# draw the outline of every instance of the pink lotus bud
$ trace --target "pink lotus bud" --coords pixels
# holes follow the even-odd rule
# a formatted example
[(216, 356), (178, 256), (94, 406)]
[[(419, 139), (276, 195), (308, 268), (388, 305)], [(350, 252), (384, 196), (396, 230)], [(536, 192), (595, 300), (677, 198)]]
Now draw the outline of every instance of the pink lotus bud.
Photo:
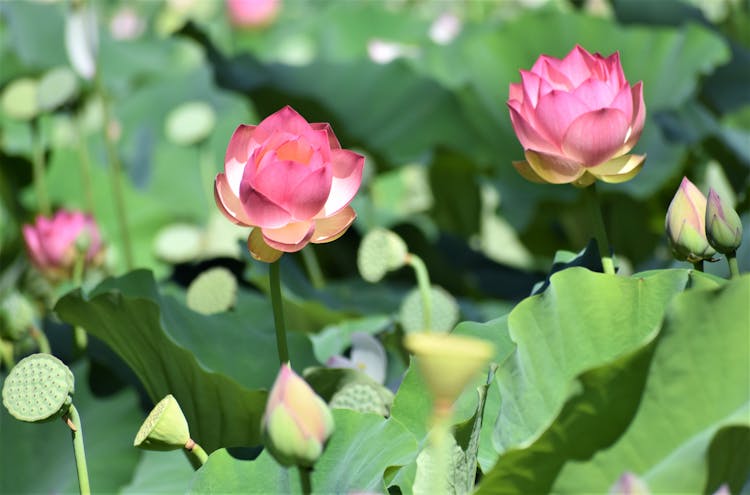
[(627, 181), (636, 175), (644, 163), (645, 155), (627, 155), (638, 140), (644, 124), (646, 112), (641, 81), (631, 86), (624, 76), (618, 52), (604, 58), (598, 53), (593, 55), (577, 44), (571, 52), (562, 59), (541, 55), (530, 71), (520, 70), (522, 82), (510, 84), (508, 104), (513, 128), (525, 151), (526, 161), (514, 162), (514, 166), (523, 177), (531, 181), (555, 184), (570, 183), (580, 186), (591, 185), (596, 179), (614, 183)]
[(630, 472), (625, 472), (615, 483), (610, 489), (609, 494), (612, 495), (649, 495), (650, 491), (644, 481), (634, 474)]
[(703, 260), (711, 259), (716, 252), (710, 245), (705, 234), (705, 222), (707, 201), (705, 197), (691, 181), (684, 177), (668, 209), (666, 217), (666, 233), (671, 248), (676, 259), (693, 263)]
[(50, 218), (38, 216), (34, 225), (23, 225), (23, 234), (28, 254), (33, 265), (48, 278), (52, 280), (59, 280), (71, 277), (75, 265), (79, 256), (84, 256), (84, 266), (94, 266), (101, 263), (103, 255), (103, 247), (98, 227), (91, 216), (78, 211), (59, 210)]
[(711, 246), (717, 251), (723, 254), (727, 254), (734, 253), (741, 244), (743, 228), (740, 218), (736, 211), (724, 202), (718, 194), (710, 188), (707, 203), (705, 219), (706, 233), (707, 238)]
[(349, 204), (360, 187), (365, 157), (342, 148), (328, 123), (309, 123), (290, 107), (286, 106), (257, 125), (240, 125), (231, 137), (225, 156), (225, 171), (215, 176), (215, 203), (227, 218), (238, 225), (255, 227), (248, 241), (248, 248), (256, 259), (269, 262), (276, 260), (281, 252), (297, 252), (309, 243), (324, 243), (333, 241), (345, 233), (357, 216)]
[(226, 4), (228, 13), (232, 24), (239, 27), (248, 28), (256, 28), (263, 27), (273, 22), (277, 15), (280, 7), (280, 0), (227, 0)]
[(307, 467), (311, 467), (321, 455), (328, 439), (334, 429), (333, 419), (327, 404), (313, 391), (309, 385), (292, 370), (287, 362), (281, 368), (269, 396), (261, 425), (266, 447), (278, 462), (285, 466), (297, 465)]

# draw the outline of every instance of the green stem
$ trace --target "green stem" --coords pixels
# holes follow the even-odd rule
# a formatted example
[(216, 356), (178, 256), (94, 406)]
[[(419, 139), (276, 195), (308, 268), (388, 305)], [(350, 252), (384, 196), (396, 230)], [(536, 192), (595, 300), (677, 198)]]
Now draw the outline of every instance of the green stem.
[(111, 133), (111, 127), (113, 122), (111, 116), (111, 111), (107, 95), (102, 83), (100, 74), (97, 72), (95, 79), (96, 90), (101, 100), (104, 119), (104, 132), (105, 142), (110, 169), (110, 175), (113, 191), (113, 195), (124, 255), (126, 268), (128, 271), (132, 269), (134, 264), (127, 217), (122, 181), (122, 169), (114, 139)]
[(70, 422), (73, 441), (75, 459), (78, 477), (80, 494), (87, 495), (91, 493), (90, 490), (88, 474), (84, 446), (83, 435), (81, 421), (75, 406), (71, 404), (66, 415)]
[(33, 149), (32, 154), (33, 180), (36, 193), (39, 212), (45, 216), (49, 216), (51, 212), (51, 208), (45, 176), (45, 153), (38, 122), (35, 118), (31, 123), (32, 143)]
[(429, 493), (437, 494), (442, 493), (448, 493), (448, 473), (450, 473), (450, 444), (449, 440), (451, 433), (450, 421), (453, 409), (449, 406), (443, 410), (436, 405), (433, 414), (433, 422), (429, 433), (427, 446), (430, 450), (431, 457), (434, 461), (434, 471), (435, 475), (431, 478), (430, 489)]
[(35, 326), (31, 326), (29, 330), (29, 334), (32, 338), (37, 344), (40, 353), (44, 353), (51, 354), (51, 348), (48, 340), (45, 333), (40, 329)]
[(416, 276), (422, 302), (424, 331), (429, 333), (432, 329), (432, 308), (431, 285), (427, 269), (423, 261), (416, 255), (412, 253), (408, 253), (406, 257), (406, 263), (412, 267)]
[(93, 214), (95, 210), (93, 192), (93, 185), (91, 171), (91, 163), (83, 125), (82, 121), (83, 119), (82, 115), (76, 115), (75, 118), (79, 141), (79, 162), (87, 212)]
[(198, 469), (205, 464), (208, 458), (208, 455), (202, 447), (198, 444), (191, 440), (187, 443), (193, 445), (190, 447), (187, 446), (183, 449), (191, 464), (196, 471)]
[[(78, 253), (74, 267), (73, 276), (73, 283), (80, 288), (82, 288), (83, 277), (85, 265), (85, 259), (86, 253), (84, 251)], [(77, 325), (74, 328), (74, 348), (78, 354), (82, 354), (85, 350), (87, 346), (87, 335), (84, 329)]]
[(598, 246), (601, 257), (602, 266), (605, 274), (615, 274), (614, 264), (603, 218), (600, 202), (595, 187), (596, 183), (584, 188), (584, 194), (586, 198), (590, 212), (592, 221), (594, 233)]
[(322, 289), (325, 285), (325, 279), (314, 251), (312, 245), (309, 245), (301, 251), (305, 267), (312, 284), (315, 289)]
[(693, 262), (693, 266), (694, 270), (702, 272), (704, 271), (704, 261), (702, 260), (698, 260), (700, 261)]
[(733, 252), (727, 254), (726, 257), (728, 264), (729, 264), (730, 278), (736, 278), (740, 276), (739, 268), (736, 256), (736, 251), (731, 251)]
[(15, 364), (14, 355), (14, 346), (12, 342), (0, 339), (0, 368), (2, 364), (5, 361), (6, 368), (6, 372), (13, 368)]
[(283, 302), (281, 297), (280, 284), (280, 266), (278, 260), (270, 264), (269, 271), (269, 279), (270, 291), (276, 334), (278, 356), (281, 364), (288, 363), (289, 359), (286, 336), (286, 331), (283, 310)]
[(312, 494), (312, 484), (311, 477), (312, 469), (308, 467), (298, 466), (298, 470), (303, 494), (308, 495)]

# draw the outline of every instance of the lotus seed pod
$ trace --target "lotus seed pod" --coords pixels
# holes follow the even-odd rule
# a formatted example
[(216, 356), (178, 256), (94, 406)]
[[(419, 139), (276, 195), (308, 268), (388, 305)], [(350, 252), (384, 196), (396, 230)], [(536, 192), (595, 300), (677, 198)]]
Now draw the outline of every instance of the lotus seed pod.
[(329, 403), (330, 407), (336, 409), (349, 409), (363, 413), (373, 413), (388, 417), (389, 411), (388, 407), (380, 393), (373, 387), (369, 385), (360, 383), (352, 383), (346, 385), (334, 394)]
[(134, 446), (142, 448), (146, 450), (167, 451), (184, 448), (190, 439), (188, 424), (178, 403), (170, 393), (154, 407), (140, 428), (134, 440)]
[(4, 407), (18, 420), (29, 422), (42, 422), (54, 419), (66, 413), (72, 401), (71, 397), (74, 392), (74, 376), (68, 367), (57, 358), (49, 354), (32, 354), (19, 362), (11, 370), (5, 381), (2, 393)]
[(458, 335), (431, 333), (414, 333), (404, 336), (404, 346), (417, 357), (417, 365), (434, 399), (437, 408), (449, 408), (480, 369), (486, 365), (494, 353), (494, 346), (489, 342), (476, 338)]
[(370, 231), (361, 241), (358, 252), (357, 265), (363, 280), (374, 283), (380, 281), (388, 271), (396, 270), (405, 264), (408, 251), (405, 242), (394, 232), (381, 228), (377, 228)]
[(186, 300), (188, 307), (197, 312), (204, 314), (213, 314), (226, 311), (235, 305), (237, 294), (237, 282), (233, 274), (225, 268), (221, 267), (216, 267), (205, 271), (198, 276), (190, 285), (187, 291)]
[(214, 129), (216, 121), (216, 115), (214, 110), (208, 103), (200, 101), (192, 101), (184, 103), (173, 110), (168, 114), (165, 124), (165, 133), (169, 140), (176, 144), (186, 146), (196, 144), (202, 141), (208, 137)]
[(740, 218), (736, 211), (724, 202), (720, 196), (712, 189), (710, 189), (707, 204), (705, 218), (706, 237), (713, 248), (718, 252), (724, 254), (734, 253), (741, 244), (743, 228)]
[(19, 340), (28, 333), (28, 329), (34, 324), (34, 311), (33, 307), (26, 297), (17, 291), (13, 291), (6, 295), (0, 302), (0, 337), (8, 340), (15, 341)]
[(424, 311), (421, 293), (417, 287), (411, 290), (403, 300), (400, 310), (400, 321), (405, 333), (410, 333), (426, 331), (439, 332), (450, 332), (459, 320), (460, 309), (454, 297), (440, 286), (432, 286), (430, 291), (431, 303), (431, 328), (424, 329)]

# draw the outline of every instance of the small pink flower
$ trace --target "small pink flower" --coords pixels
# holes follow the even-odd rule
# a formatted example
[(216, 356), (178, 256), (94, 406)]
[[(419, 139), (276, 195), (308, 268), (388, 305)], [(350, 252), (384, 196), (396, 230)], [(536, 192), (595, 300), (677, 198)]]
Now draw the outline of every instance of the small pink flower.
[(237, 225), (255, 227), (248, 240), (249, 250), (257, 260), (274, 262), (284, 252), (297, 252), (309, 243), (327, 243), (342, 236), (357, 216), (349, 204), (360, 187), (365, 157), (351, 151), (342, 149), (329, 124), (325, 123), (310, 124), (288, 105), (264, 120), (258, 125), (240, 125), (230, 139), (225, 158), (225, 172), (217, 175), (215, 181), (215, 201), (221, 212)]
[(632, 86), (625, 79), (618, 52), (605, 58), (598, 54), (591, 54), (578, 45), (564, 59), (558, 59), (544, 55), (537, 60), (530, 71), (520, 70), (522, 82), (510, 84), (508, 104), (513, 128), (525, 151), (526, 161), (514, 162), (514, 166), (524, 178), (537, 182), (556, 183), (571, 183), (581, 186), (591, 185), (596, 179), (614, 183), (627, 181), (639, 173), (646, 155), (627, 155), (637, 142), (643, 128), (646, 112), (641, 81)]
[(70, 277), (79, 256), (84, 255), (85, 266), (94, 266), (102, 263), (103, 247), (98, 227), (91, 216), (78, 211), (59, 210), (50, 218), (39, 215), (33, 225), (24, 225), (22, 230), (28, 254), (32, 264), (50, 279), (58, 280)]
[(227, 0), (226, 3), (229, 16), (232, 24), (239, 27), (252, 28), (263, 27), (273, 22), (277, 15), (280, 7), (280, 0)]

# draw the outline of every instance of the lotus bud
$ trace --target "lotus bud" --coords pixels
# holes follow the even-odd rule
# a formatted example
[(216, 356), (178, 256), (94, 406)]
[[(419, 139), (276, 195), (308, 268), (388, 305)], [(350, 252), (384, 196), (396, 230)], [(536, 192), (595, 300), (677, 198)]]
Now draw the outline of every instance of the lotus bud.
[(154, 407), (140, 428), (134, 440), (134, 446), (142, 448), (146, 450), (167, 451), (186, 448), (191, 440), (188, 425), (180, 406), (173, 396), (169, 394)]
[(708, 241), (705, 234), (705, 224), (707, 200), (697, 187), (689, 180), (684, 177), (668, 209), (665, 223), (667, 236), (671, 248), (676, 259), (693, 263), (705, 260), (710, 260), (715, 253)]
[(490, 359), (494, 353), (494, 346), (486, 341), (472, 337), (448, 334), (428, 333), (413, 333), (407, 335), (404, 340), (405, 347), (418, 358), (417, 364), (435, 401), (436, 410), (445, 409), (449, 410), (462, 391), (475, 375)]
[(735, 252), (741, 243), (743, 230), (741, 221), (736, 211), (724, 202), (714, 189), (710, 189), (708, 197), (705, 218), (706, 236), (711, 246), (717, 251), (723, 254), (729, 254)]
[(309, 385), (292, 370), (287, 362), (281, 368), (269, 396), (261, 425), (266, 448), (281, 465), (311, 467), (321, 455), (327, 441), (334, 429), (333, 417), (328, 406), (312, 389)]
[(624, 472), (621, 476), (610, 489), (609, 494), (612, 495), (649, 495), (650, 491), (644, 481), (634, 474), (630, 472)]

